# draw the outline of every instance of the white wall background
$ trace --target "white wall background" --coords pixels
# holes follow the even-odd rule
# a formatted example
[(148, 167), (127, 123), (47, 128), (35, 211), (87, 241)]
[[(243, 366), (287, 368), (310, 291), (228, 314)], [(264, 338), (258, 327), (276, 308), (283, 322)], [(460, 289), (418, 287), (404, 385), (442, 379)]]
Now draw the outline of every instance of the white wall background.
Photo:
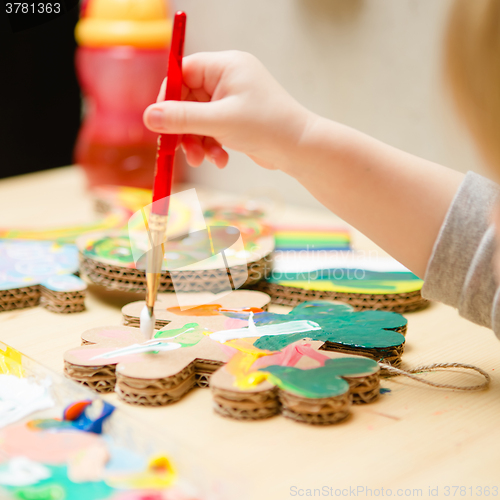
[[(448, 97), (442, 74), (442, 41), (451, 0), (174, 0), (173, 7), (188, 12), (186, 53), (234, 49), (245, 50), (257, 56), (284, 87), (298, 100), (316, 113), (352, 126), (394, 146), (461, 171), (482, 170), (481, 162)], [(318, 202), (295, 181), (284, 174), (262, 170), (242, 154), (232, 152), (229, 167), (222, 171), (208, 163), (198, 170), (190, 169), (190, 179), (210, 186), (248, 194), (275, 192), (278, 198), (310, 206), (319, 206)]]

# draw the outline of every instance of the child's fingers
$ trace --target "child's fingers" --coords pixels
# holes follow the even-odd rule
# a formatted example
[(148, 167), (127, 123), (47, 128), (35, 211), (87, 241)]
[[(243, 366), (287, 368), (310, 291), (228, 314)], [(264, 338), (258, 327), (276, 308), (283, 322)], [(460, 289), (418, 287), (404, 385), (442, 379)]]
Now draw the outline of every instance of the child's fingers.
[[(181, 100), (200, 101), (210, 101), (210, 96), (202, 89), (194, 91), (183, 84), (181, 94)], [(165, 78), (162, 83), (159, 92), (157, 96), (156, 102), (159, 103), (165, 101), (166, 87), (168, 78)]]
[(144, 113), (144, 122), (147, 127), (152, 130), (159, 133), (176, 134), (193, 134), (205, 136), (218, 136), (224, 133), (227, 111), (227, 105), (221, 101), (211, 102), (169, 101), (165, 101), (149, 106)]
[(226, 167), (228, 163), (229, 159), (229, 154), (221, 147), (216, 150), (217, 151), (212, 152), (213, 158), (217, 167), (221, 169)]
[(189, 165), (196, 167), (200, 166), (203, 161), (205, 157), (205, 150), (202, 143), (202, 139), (200, 136), (190, 135), (184, 135), (181, 144), (184, 151), (186, 155), (186, 159)]
[[(183, 58), (183, 79), (182, 100), (195, 100), (205, 102), (210, 100), (226, 66), (237, 52), (214, 53), (197, 53)], [(156, 102), (161, 102), (165, 100), (166, 86), (167, 79), (165, 78), (162, 83)], [(188, 99), (188, 94), (193, 94), (195, 98)]]
[(217, 141), (210, 137), (202, 137), (194, 135), (184, 135), (182, 141), (181, 145), (185, 153), (188, 164), (194, 167), (199, 167), (205, 158), (219, 168), (223, 168), (227, 165), (229, 157), (227, 153)]
[(190, 89), (190, 90), (187, 97), (183, 100), (195, 101), (200, 102), (207, 102), (211, 101), (211, 96), (203, 89)]
[(162, 83), (156, 101), (157, 103), (165, 100), (166, 88), (167, 79), (165, 78)]
[(213, 95), (225, 69), (230, 62), (235, 53), (231, 52), (213, 53), (208, 52), (206, 53), (196, 53), (183, 58), (183, 79), (185, 84), (192, 89), (204, 89), (209, 95)]
[(207, 160), (214, 164), (219, 168), (223, 168), (227, 165), (229, 157), (227, 152), (223, 149), (219, 142), (212, 137), (203, 137), (203, 146), (206, 156)]

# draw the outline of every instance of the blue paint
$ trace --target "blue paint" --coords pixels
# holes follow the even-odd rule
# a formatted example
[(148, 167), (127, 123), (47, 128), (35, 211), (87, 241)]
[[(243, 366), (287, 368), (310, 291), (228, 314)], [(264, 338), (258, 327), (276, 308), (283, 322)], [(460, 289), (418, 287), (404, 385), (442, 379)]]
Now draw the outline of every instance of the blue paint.
[(78, 272), (78, 251), (75, 245), (57, 245), (52, 242), (40, 241), (4, 240), (0, 239), (0, 290), (5, 290), (37, 285), (51, 277)]
[(89, 413), (92, 409), (92, 405), (88, 406), (76, 420), (72, 421), (73, 426), (80, 430), (87, 432), (92, 432), (98, 434), (102, 434), (102, 427), (105, 420), (111, 416), (115, 409), (114, 406), (106, 402), (102, 401), (103, 404), (101, 413), (97, 417), (89, 416)]
[(136, 453), (125, 447), (114, 444), (113, 439), (107, 436), (103, 436), (110, 455), (110, 458), (106, 465), (105, 469), (106, 473), (138, 473), (148, 469), (148, 462), (146, 458)]

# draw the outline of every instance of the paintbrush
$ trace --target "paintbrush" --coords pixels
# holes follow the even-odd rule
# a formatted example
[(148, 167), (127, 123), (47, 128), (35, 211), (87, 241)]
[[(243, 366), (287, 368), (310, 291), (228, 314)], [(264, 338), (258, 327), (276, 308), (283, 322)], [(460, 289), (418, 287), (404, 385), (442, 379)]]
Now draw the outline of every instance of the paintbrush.
[[(169, 198), (171, 193), (173, 169), (175, 154), (180, 136), (173, 134), (161, 134), (158, 139), (158, 144), (153, 191), (153, 203), (149, 218), (148, 233), (150, 245), (150, 249), (147, 255), (146, 266), (146, 304), (140, 315), (140, 330), (147, 339), (152, 338), (155, 324), (154, 307), (158, 290), (164, 254), (164, 248), (163, 244), (166, 234), (169, 205)], [(175, 14), (173, 26), (173, 31), (168, 64), (165, 100), (180, 100), (182, 87), (182, 62), (185, 34), (186, 14), (180, 11)]]

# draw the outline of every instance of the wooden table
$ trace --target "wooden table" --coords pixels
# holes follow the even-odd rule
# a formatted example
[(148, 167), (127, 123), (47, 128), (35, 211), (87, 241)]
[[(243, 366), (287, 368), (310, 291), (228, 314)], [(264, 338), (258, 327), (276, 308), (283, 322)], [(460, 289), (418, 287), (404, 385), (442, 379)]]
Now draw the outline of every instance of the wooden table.
[[(147, 424), (172, 433), (195, 452), (200, 450), (225, 473), (239, 478), (241, 498), (278, 500), (311, 495), (315, 497), (356, 496), (360, 497), (389, 496), (411, 496), (430, 497), (429, 487), (439, 497), (461, 497), (474, 498), (488, 486), (493, 497), (495, 485), (500, 497), (500, 343), (491, 331), (460, 318), (455, 310), (440, 304), (433, 304), (427, 310), (407, 314), (409, 325), (403, 364), (408, 367), (436, 362), (460, 362), (474, 364), (488, 371), (492, 377), (492, 386), (487, 392), (471, 393), (436, 389), (399, 377), (381, 382), (390, 391), (373, 404), (353, 407), (351, 418), (344, 423), (324, 428), (302, 425), (280, 417), (258, 422), (238, 422), (219, 417), (212, 411), (210, 391), (195, 389), (179, 403), (162, 408), (147, 408), (124, 405), (112, 395), (105, 398)], [(67, 316), (54, 314), (39, 307), (0, 314), (0, 339), (58, 372), (63, 372), (62, 352), (80, 344), (80, 333), (88, 328), (121, 323), (120, 307), (137, 297), (124, 294), (112, 294), (92, 287), (88, 298), (86, 312)], [(65, 168), (0, 181), (0, 227), (49, 227), (95, 220), (91, 201), (85, 192), (85, 183), (81, 172), (74, 168)], [(281, 222), (335, 222), (335, 217), (326, 212), (281, 206), (272, 213)], [(434, 380), (463, 384), (479, 382), (479, 377), (451, 372), (426, 375)], [(229, 197), (198, 189), (201, 200), (212, 203)], [(377, 248), (356, 232), (354, 242), (358, 248)], [(286, 310), (275, 306), (274, 311)]]

